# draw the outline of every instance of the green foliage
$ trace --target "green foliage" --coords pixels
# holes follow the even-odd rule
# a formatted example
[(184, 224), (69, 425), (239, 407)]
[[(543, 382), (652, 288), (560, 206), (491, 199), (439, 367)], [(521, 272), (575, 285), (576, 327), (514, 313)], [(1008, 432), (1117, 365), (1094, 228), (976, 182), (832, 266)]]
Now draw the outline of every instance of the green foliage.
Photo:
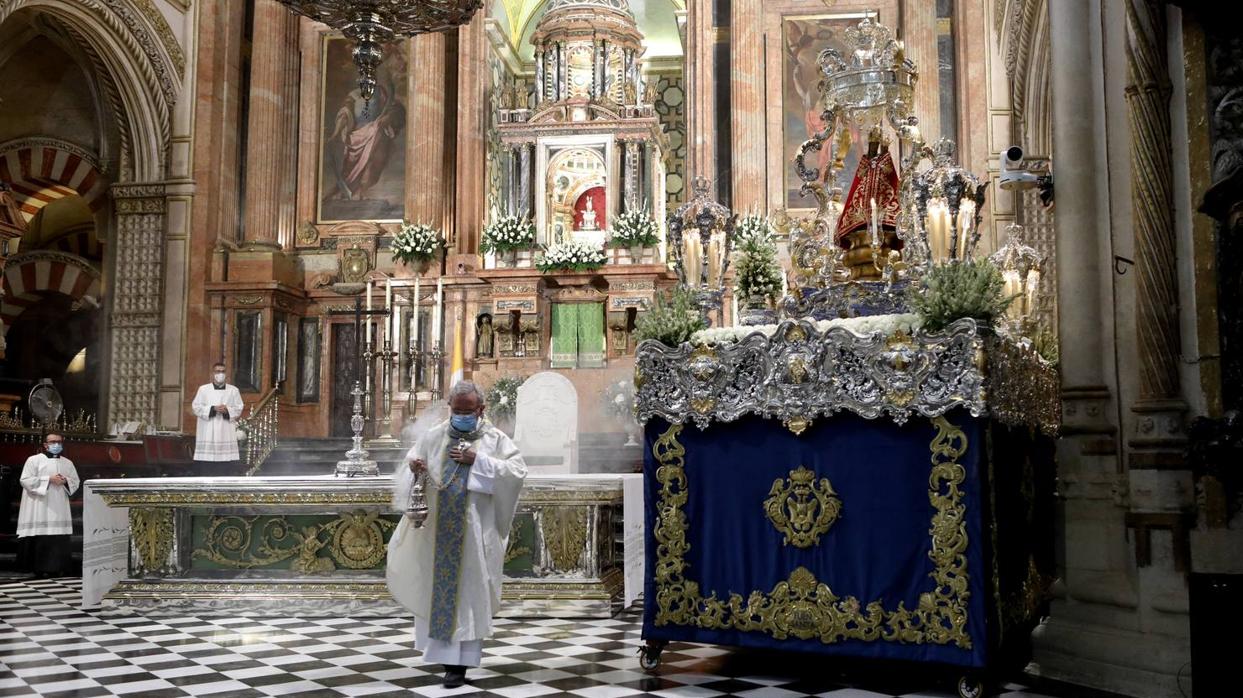
[(770, 306), (781, 292), (781, 267), (777, 257), (777, 249), (767, 222), (761, 216), (747, 216), (740, 221), (737, 227), (735, 254), (735, 294), (748, 306)]
[(1044, 360), (1053, 365), (1058, 365), (1060, 358), (1060, 350), (1057, 335), (1047, 328), (1042, 328), (1036, 335), (1034, 341), (1034, 347), (1037, 352)]
[(642, 315), (636, 322), (636, 335), (639, 341), (653, 339), (669, 346), (676, 347), (690, 339), (691, 335), (707, 326), (692, 293), (683, 287), (674, 287), (667, 298), (658, 294), (654, 307)]
[(924, 329), (933, 331), (940, 330), (954, 321), (966, 317), (974, 318), (982, 327), (991, 327), (995, 318), (1001, 315), (1014, 298), (1003, 297), (1004, 285), (1001, 272), (988, 260), (968, 260), (931, 267), (921, 284), (913, 285), (908, 293), (908, 302), (912, 311), (922, 317)]
[(526, 380), (525, 376), (505, 376), (497, 379), (489, 389), (486, 396), (487, 410), (490, 416), (499, 419), (506, 419), (515, 416), (517, 390)]

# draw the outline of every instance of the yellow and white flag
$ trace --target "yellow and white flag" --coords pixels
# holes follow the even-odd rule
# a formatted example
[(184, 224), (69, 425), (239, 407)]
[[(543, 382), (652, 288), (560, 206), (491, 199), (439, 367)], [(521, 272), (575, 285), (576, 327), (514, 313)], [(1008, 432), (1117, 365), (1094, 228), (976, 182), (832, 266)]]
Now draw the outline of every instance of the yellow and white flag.
[(463, 346), (464, 338), (460, 312), (459, 311), (454, 326), (454, 342), (450, 367), (451, 370), (450, 379), (446, 387), (450, 389), (458, 382), (464, 379), (464, 350)]

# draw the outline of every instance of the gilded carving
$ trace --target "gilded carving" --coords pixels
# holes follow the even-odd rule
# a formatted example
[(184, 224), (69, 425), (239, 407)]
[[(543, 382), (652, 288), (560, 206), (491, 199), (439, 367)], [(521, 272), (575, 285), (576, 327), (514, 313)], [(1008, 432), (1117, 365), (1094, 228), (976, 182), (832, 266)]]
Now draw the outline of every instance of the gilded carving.
[(766, 516), (778, 531), (783, 534), (783, 545), (792, 545), (799, 548), (808, 548), (819, 543), (820, 537), (829, 530), (841, 513), (842, 503), (827, 477), (816, 480), (814, 472), (801, 466), (789, 473), (789, 478), (776, 478), (763, 507)]
[(153, 508), (131, 508), (129, 512), (131, 535), (134, 548), (141, 562), (142, 570), (148, 573), (156, 572), (165, 567), (174, 544), (173, 512), (169, 509)]
[(319, 232), (317, 227), (309, 221), (304, 221), (298, 228), (296, 239), (298, 246), (315, 246), (319, 239)]
[[(204, 559), (225, 567), (236, 569), (250, 569), (270, 566), (292, 559), (291, 568), (295, 572), (312, 574), (331, 572), (339, 566), (349, 569), (375, 569), (387, 552), (382, 538), (384, 530), (394, 527), (393, 521), (379, 518), (379, 511), (357, 511), (340, 513), (337, 518), (321, 524), (294, 526), (286, 516), (249, 516), (229, 515), (213, 516), (204, 534), (202, 544), (191, 553), (192, 559)], [(322, 556), (320, 551), (326, 548), (329, 557)]]
[(341, 251), (340, 262), (340, 273), (342, 280), (346, 283), (356, 283), (363, 282), (371, 266), (370, 256), (366, 250), (356, 245)]
[(530, 547), (518, 545), (522, 537), (520, 533), (524, 523), (520, 520), (515, 520), (509, 536), (504, 557), (504, 565), (518, 558), (531, 553)]
[(817, 580), (811, 571), (801, 566), (767, 592), (753, 589), (745, 596), (730, 591), (727, 598), (718, 598), (715, 590), (704, 596), (698, 583), (688, 578), (690, 566), (685, 557), (691, 546), (688, 541), (689, 521), (683, 508), (688, 500), (688, 481), (685, 471), (685, 449), (677, 438), (684, 426), (673, 424), (653, 445), (659, 489), (653, 535), (657, 544), (655, 574), (655, 626), (680, 625), (709, 629), (760, 632), (777, 639), (817, 639), (827, 644), (850, 640), (952, 645), (968, 650), (974, 644), (966, 629), (968, 592), (966, 551), (968, 541), (962, 488), (967, 473), (958, 460), (967, 450), (966, 435), (941, 416), (931, 419), (937, 430), (930, 447), (932, 468), (929, 479), (929, 501), (933, 509), (930, 528), (933, 589), (921, 594), (916, 608), (907, 609), (904, 602), (889, 610), (878, 599), (865, 604), (853, 596), (838, 597), (827, 585)]
[(549, 553), (556, 571), (567, 572), (575, 570), (579, 565), (579, 561), (586, 550), (587, 542), (588, 510), (584, 507), (557, 506), (542, 508), (540, 518), (540, 528), (545, 547)]

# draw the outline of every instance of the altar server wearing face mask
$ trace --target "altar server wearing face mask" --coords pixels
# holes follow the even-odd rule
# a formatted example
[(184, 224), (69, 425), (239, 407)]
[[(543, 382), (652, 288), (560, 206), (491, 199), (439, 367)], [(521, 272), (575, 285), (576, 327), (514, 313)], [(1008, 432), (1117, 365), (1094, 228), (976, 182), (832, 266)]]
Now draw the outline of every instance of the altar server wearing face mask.
[(405, 516), (390, 539), (386, 579), (393, 597), (415, 615), (415, 648), (423, 652), (423, 662), (445, 665), (444, 686), (454, 688), (464, 685), (468, 668), (481, 666), (482, 643), (492, 632), (492, 619), (500, 604), (504, 556), (518, 498), (527, 471), (523, 458), (510, 438), (483, 418), (484, 396), (472, 382), (460, 381), (449, 392), (450, 419), (427, 430), (407, 455), (408, 468), (399, 468), (394, 478), (400, 510), (407, 508), (412, 477), (426, 473), (427, 520), (417, 527)]
[(192, 403), (192, 410), (197, 419), (196, 443), (194, 457), (195, 462), (228, 463), (237, 466), (240, 459), (237, 437), (236, 422), (242, 417), (243, 403), (238, 388), (225, 382), (227, 369), (223, 363), (215, 363), (213, 367), (212, 382), (201, 386)]
[(51, 431), (44, 437), (43, 452), (29, 457), (24, 466), (20, 479), (23, 491), (20, 504), (17, 531), (25, 566), (40, 577), (68, 574), (71, 555), (70, 542), (73, 526), (69, 498), (78, 489), (80, 481), (73, 463), (61, 455), (64, 447), (64, 436), (58, 432)]

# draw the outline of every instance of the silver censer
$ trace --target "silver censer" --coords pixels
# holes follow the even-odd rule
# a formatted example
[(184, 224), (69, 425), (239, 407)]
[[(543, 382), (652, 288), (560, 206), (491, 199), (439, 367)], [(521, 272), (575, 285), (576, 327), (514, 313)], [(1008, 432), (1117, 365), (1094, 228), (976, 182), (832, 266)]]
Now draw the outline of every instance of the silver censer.
[(427, 470), (423, 469), (415, 475), (412, 481), (408, 506), (404, 515), (411, 520), (411, 525), (415, 528), (422, 528), (429, 514), (429, 509), (426, 496), (426, 486)]

